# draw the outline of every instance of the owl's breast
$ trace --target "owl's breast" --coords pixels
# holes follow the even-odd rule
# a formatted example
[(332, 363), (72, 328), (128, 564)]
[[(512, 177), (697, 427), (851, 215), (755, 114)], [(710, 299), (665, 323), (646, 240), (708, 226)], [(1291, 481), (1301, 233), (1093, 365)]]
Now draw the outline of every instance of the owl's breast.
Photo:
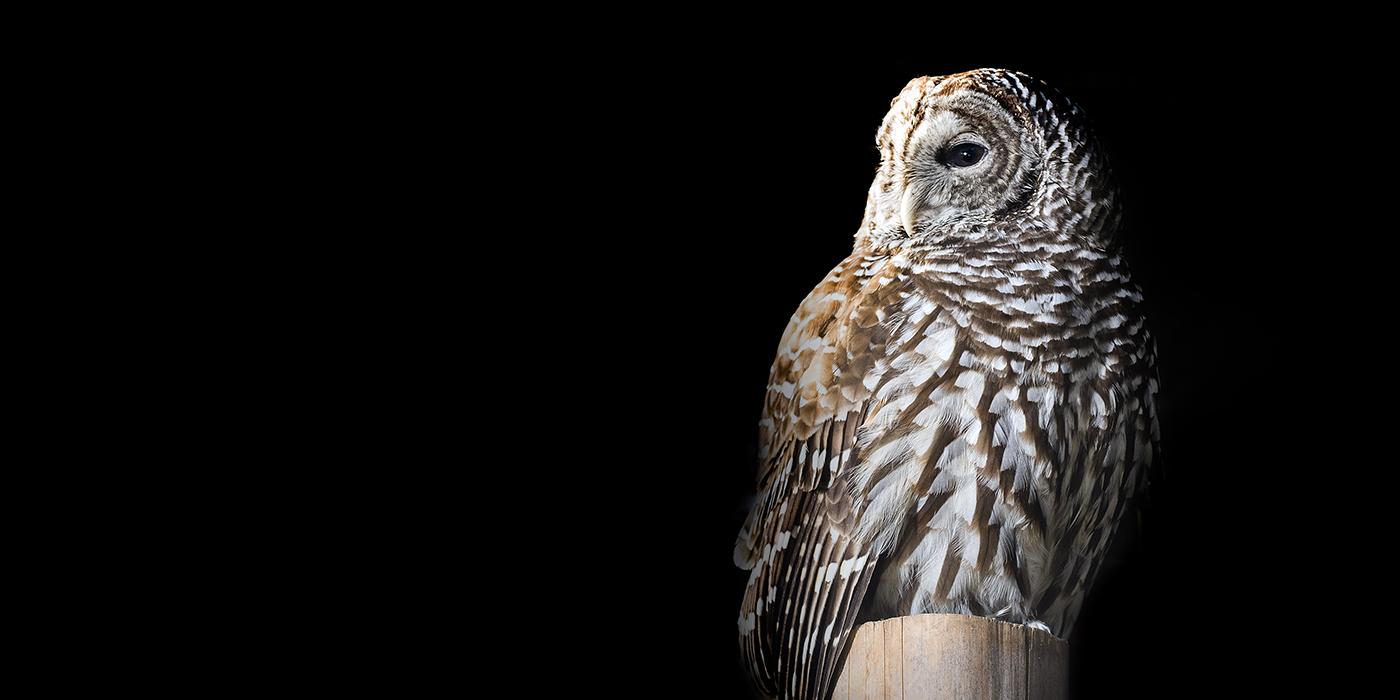
[(1142, 420), (1148, 343), (1137, 303), (1141, 297), (1124, 276), (1100, 273), (1117, 262), (1105, 258), (1080, 270), (1026, 261), (992, 265), (973, 257), (960, 260), (926, 260), (890, 270), (906, 276), (897, 300), (884, 311), (885, 342), (862, 382), (869, 391), (868, 420), (857, 435), (862, 455), (850, 474), (851, 488), (865, 496), (857, 535), (870, 538), (890, 557), (894, 579), (881, 582), (881, 599), (898, 611), (999, 611), (1034, 617), (1036, 598), (1102, 542), (1071, 533), (1072, 523), (1094, 525), (1116, 517), (1135, 477), (1124, 466), (1145, 440)]

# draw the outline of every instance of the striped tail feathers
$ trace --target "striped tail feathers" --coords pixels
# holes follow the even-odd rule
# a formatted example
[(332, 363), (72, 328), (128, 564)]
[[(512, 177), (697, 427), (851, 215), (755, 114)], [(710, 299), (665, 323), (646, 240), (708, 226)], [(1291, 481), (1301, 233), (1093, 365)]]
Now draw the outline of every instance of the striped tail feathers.
[[(774, 509), (765, 508), (754, 541), (763, 545), (748, 550), (753, 567), (741, 607), (739, 622), (741, 650), (759, 690), (770, 697), (823, 700), (831, 693), (859, 611), (878, 563), (869, 543), (852, 538), (850, 499), (843, 487), (827, 491), (792, 493)], [(742, 533), (736, 554), (745, 547)]]

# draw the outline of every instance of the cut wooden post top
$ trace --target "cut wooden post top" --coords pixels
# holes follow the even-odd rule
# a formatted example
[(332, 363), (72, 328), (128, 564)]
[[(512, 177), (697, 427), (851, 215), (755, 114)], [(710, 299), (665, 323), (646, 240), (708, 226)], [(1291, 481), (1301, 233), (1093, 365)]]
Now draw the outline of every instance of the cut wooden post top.
[(909, 700), (924, 698), (1014, 699), (1061, 700), (1067, 697), (1068, 644), (1045, 631), (984, 618), (952, 614), (927, 614), (870, 622), (858, 627), (833, 694), (833, 700), (878, 699)]

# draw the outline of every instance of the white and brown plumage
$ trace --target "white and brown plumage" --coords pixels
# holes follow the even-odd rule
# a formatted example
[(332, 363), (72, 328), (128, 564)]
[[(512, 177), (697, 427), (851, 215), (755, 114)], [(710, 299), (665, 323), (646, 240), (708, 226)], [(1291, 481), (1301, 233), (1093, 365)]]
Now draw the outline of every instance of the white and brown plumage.
[(1111, 176), (1079, 109), (1048, 86), (1020, 73), (980, 70), (958, 75), (915, 79), (894, 100), (877, 139), (882, 158), (853, 251), (803, 301), (783, 336), (770, 380), (761, 424), (758, 499), (738, 539), (735, 562), (752, 571), (738, 618), (743, 651), (760, 690), (784, 698), (827, 698), (855, 621), (929, 612), (959, 612), (1044, 627), (1066, 637), (1130, 498), (1143, 487), (1156, 443), (1154, 351), (1139, 306), (1141, 298), (1113, 241), (1119, 218)]

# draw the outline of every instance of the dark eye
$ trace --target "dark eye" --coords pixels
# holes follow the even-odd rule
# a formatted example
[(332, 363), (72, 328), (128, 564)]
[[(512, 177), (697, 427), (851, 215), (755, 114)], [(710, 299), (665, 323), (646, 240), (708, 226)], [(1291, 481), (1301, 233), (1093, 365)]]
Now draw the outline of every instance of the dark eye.
[(944, 163), (950, 167), (969, 167), (980, 161), (986, 153), (986, 147), (973, 143), (963, 143), (947, 148), (943, 159)]

